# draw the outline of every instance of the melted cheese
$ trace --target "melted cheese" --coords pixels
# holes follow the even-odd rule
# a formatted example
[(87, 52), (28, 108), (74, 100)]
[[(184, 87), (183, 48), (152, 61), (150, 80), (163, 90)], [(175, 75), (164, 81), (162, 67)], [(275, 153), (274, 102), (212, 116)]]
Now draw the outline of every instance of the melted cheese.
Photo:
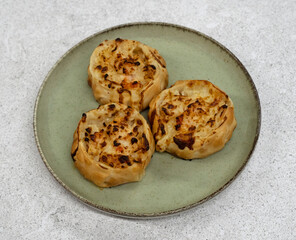
[[(156, 150), (161, 152), (166, 151), (170, 152), (184, 158), (196, 158), (206, 156), (216, 151), (220, 150), (229, 139), (236, 125), (235, 118), (233, 112), (233, 104), (229, 97), (222, 91), (208, 81), (196, 80), (178, 81), (175, 85), (159, 94), (150, 104), (149, 118), (152, 126), (152, 130), (156, 143)], [(220, 127), (225, 124), (228, 128)], [(218, 133), (215, 138), (211, 137)]]
[(85, 177), (101, 187), (106, 187), (113, 186), (127, 182), (135, 181), (139, 181), (143, 175), (146, 167), (149, 163), (155, 147), (152, 135), (149, 127), (145, 119), (134, 109), (121, 104), (111, 103), (113, 104), (102, 105), (97, 109), (88, 112), (84, 114), (75, 131), (72, 149), (72, 156), (75, 161), (75, 165)]
[(114, 40), (107, 40), (100, 44), (94, 51), (91, 57), (88, 70), (89, 76), (88, 81), (93, 90), (93, 93), (97, 101), (101, 103), (118, 102), (131, 106), (140, 111), (146, 108), (153, 97), (163, 90), (168, 85), (168, 74), (166, 68), (166, 63), (156, 50), (137, 41), (118, 39)]

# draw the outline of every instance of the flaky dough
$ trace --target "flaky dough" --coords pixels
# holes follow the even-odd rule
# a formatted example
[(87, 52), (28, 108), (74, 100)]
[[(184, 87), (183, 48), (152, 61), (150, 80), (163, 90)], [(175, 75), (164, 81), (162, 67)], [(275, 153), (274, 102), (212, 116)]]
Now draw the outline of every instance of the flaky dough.
[(163, 91), (151, 101), (148, 117), (151, 124), (152, 130), (155, 140), (157, 151), (162, 152), (166, 151), (175, 155), (181, 158), (188, 159), (203, 158), (222, 149), (228, 140), (229, 141), (236, 126), (236, 120), (234, 114), (234, 107), (232, 102), (228, 95), (208, 81), (202, 80), (179, 80), (171, 87)]
[(167, 73), (165, 60), (161, 57), (157, 50), (150, 47), (140, 42), (132, 40), (126, 40), (117, 38), (116, 40), (106, 40), (99, 45), (97, 47), (91, 55), (90, 62), (88, 69), (88, 83), (92, 88), (95, 99), (100, 103), (103, 104), (114, 102), (122, 103), (131, 106), (140, 111), (146, 108), (153, 97), (167, 87), (168, 81), (168, 73)]
[(149, 163), (155, 148), (154, 140), (149, 127), (146, 121), (140, 113), (134, 109), (125, 105), (116, 103), (102, 105), (98, 108), (83, 114), (73, 137), (73, 143), (71, 153), (73, 159), (76, 167), (84, 177), (101, 187), (110, 187), (129, 182), (137, 181), (141, 180), (145, 172), (145, 169)]

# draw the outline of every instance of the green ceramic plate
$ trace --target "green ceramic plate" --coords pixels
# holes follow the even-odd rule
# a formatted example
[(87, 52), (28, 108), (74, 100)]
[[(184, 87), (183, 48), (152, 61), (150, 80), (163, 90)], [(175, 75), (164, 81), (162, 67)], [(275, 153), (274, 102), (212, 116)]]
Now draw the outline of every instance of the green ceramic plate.
[[(37, 144), (43, 160), (51, 173), (64, 187), (82, 201), (96, 208), (112, 214), (128, 217), (153, 217), (167, 215), (185, 210), (204, 202), (223, 190), (241, 171), (247, 162), (255, 146), (258, 137), (260, 126), (260, 107), (258, 95), (252, 79), (240, 61), (227, 49), (211, 38), (197, 31), (175, 25), (159, 23), (136, 23), (114, 27), (96, 34), (82, 41), (67, 52), (54, 66), (42, 84), (36, 102), (34, 116), (34, 128)], [(85, 180), (75, 168), (70, 155), (72, 136), (82, 113), (98, 106), (87, 83), (87, 69), (91, 53), (98, 44), (106, 39), (114, 39), (118, 37), (137, 40), (157, 49), (166, 61), (169, 74), (169, 86), (179, 79), (207, 79), (228, 93), (234, 103), (237, 126), (232, 138), (227, 144), (223, 150), (205, 159), (188, 161), (182, 160), (166, 153), (155, 153), (146, 171), (146, 175), (141, 182), (125, 184), (117, 187), (102, 190), (89, 181)], [(143, 114), (147, 119), (147, 110)]]

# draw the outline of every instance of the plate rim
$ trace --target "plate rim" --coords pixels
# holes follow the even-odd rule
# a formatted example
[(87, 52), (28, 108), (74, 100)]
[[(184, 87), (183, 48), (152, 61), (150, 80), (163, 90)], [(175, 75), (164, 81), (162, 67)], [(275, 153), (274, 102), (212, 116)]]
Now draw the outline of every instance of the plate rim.
[[(49, 171), (58, 182), (69, 192), (83, 203), (103, 213), (106, 213), (115, 216), (127, 218), (142, 219), (160, 218), (161, 217), (170, 216), (174, 214), (188, 210), (201, 204), (211, 199), (221, 192), (233, 182), (246, 166), (250, 159), (255, 149), (259, 137), (261, 126), (261, 107), (259, 95), (253, 80), (246, 68), (236, 56), (226, 47), (211, 37), (197, 30), (180, 25), (164, 22), (151, 22), (134, 22), (122, 24), (107, 28), (93, 34), (85, 38), (74, 45), (61, 56), (51, 68), (45, 77), (40, 87), (35, 101), (33, 117), (33, 126), (35, 141), (39, 152), (43, 162)], [(251, 84), (252, 92), (255, 98), (257, 109), (257, 124), (255, 137), (250, 151), (242, 165), (233, 177), (219, 189), (206, 197), (196, 202), (180, 208), (154, 213), (140, 213), (140, 214), (116, 210), (104, 207), (93, 203), (87, 199), (81, 196), (69, 187), (58, 177), (50, 166), (41, 148), (39, 141), (37, 130), (37, 115), (39, 100), (44, 87), (48, 80), (51, 74), (59, 63), (71, 52), (76, 48), (90, 39), (98, 35), (123, 28), (135, 26), (140, 26), (143, 25), (171, 27), (192, 33), (206, 39), (213, 43), (230, 56), (238, 65), (243, 71), (249, 83)]]

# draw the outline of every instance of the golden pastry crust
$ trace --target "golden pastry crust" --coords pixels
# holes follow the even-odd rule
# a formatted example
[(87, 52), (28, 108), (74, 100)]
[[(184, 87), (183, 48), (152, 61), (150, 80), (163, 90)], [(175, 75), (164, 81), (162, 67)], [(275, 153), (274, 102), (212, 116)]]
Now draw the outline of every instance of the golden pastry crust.
[(140, 181), (145, 173), (145, 169), (149, 163), (155, 148), (154, 140), (147, 122), (139, 112), (132, 108), (122, 104), (114, 103), (102, 105), (98, 108), (83, 114), (77, 128), (74, 133), (71, 154), (76, 167), (84, 177), (101, 187), (110, 187), (129, 182)]
[(95, 99), (100, 103), (103, 104), (114, 102), (122, 103), (132, 107), (139, 111), (145, 109), (154, 96), (155, 96), (168, 86), (168, 74), (166, 68), (166, 62), (160, 55), (157, 50), (150, 47), (140, 42), (132, 40), (126, 40), (118, 38), (115, 40), (106, 40), (99, 45), (97, 47), (92, 54), (88, 70), (88, 83), (92, 88)]
[(156, 145), (156, 150), (160, 152), (166, 151), (175, 155), (181, 158), (187, 159), (204, 158), (222, 149), (226, 143), (231, 137), (237, 123), (234, 114), (234, 107), (232, 102), (228, 95), (208, 81), (202, 80), (180, 80), (168, 89), (163, 91), (151, 101), (148, 115)]

